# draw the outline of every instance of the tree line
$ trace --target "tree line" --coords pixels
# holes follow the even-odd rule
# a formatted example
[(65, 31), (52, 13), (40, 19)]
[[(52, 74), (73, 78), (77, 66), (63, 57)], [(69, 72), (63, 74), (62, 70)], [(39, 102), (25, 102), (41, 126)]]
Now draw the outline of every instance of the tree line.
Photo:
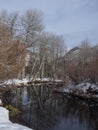
[(89, 42), (86, 40), (80, 43), (82, 44), (74, 50), (74, 48), (69, 51), (67, 49), (64, 39), (61, 35), (57, 35), (53, 33), (47, 32), (45, 31), (45, 27), (43, 23), (43, 14), (41, 11), (35, 10), (30, 10), (30, 9), (20, 14), (19, 13), (19, 12), (10, 13), (6, 10), (1, 11), (0, 14), (0, 81), (2, 82), (3, 80), (17, 78), (22, 78), (26, 76), (27, 76), (32, 80), (37, 77), (44, 78), (44, 77), (48, 77), (52, 79), (57, 79), (55, 78), (61, 79), (66, 82), (69, 82), (70, 80), (76, 84), (82, 82), (87, 81), (94, 82), (98, 82), (98, 46), (94, 47), (91, 47)]
[(76, 84), (83, 82), (88, 82), (97, 83), (98, 81), (98, 45), (92, 46), (90, 44), (88, 40), (84, 40), (83, 42), (82, 40), (80, 47), (79, 46), (77, 50), (79, 51), (75, 54), (75, 52), (72, 56), (72, 53), (69, 54), (67, 58), (69, 58), (68, 60), (70, 61), (66, 63), (66, 74), (68, 75), (69, 79), (70, 79)]
[(35, 10), (30, 10), (30, 9), (24, 12), (25, 13), (19, 14), (18, 12), (10, 13), (6, 10), (1, 11), (0, 14), (0, 79), (1, 81), (5, 79), (14, 78), (19, 78), (23, 77), (23, 72), (24, 74), (27, 55), (31, 54), (30, 57), (29, 68), (27, 74), (29, 73), (29, 76), (34, 77), (38, 77), (38, 76), (42, 77), (47, 76), (55, 77), (57, 75), (55, 74), (57, 67), (56, 69), (57, 63), (57, 59), (64, 55), (65, 51), (64, 46), (64, 41), (63, 37), (52, 33), (46, 32), (45, 33), (45, 28), (43, 22), (43, 15), (41, 11)]

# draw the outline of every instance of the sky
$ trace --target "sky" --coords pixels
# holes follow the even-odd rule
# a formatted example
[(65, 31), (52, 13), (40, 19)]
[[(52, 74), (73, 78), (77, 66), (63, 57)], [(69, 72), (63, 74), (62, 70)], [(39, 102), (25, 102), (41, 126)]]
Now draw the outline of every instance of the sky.
[(59, 35), (63, 35), (66, 44), (68, 48), (71, 48), (80, 45), (81, 41), (85, 40), (86, 39), (91, 43), (89, 44), (94, 45), (98, 44), (98, 0), (0, 0), (0, 12), (2, 9), (6, 9), (9, 11), (16, 11), (23, 12), (28, 9), (35, 9), (40, 10), (44, 13), (43, 22), (45, 26), (45, 30), (49, 32), (52, 32)]

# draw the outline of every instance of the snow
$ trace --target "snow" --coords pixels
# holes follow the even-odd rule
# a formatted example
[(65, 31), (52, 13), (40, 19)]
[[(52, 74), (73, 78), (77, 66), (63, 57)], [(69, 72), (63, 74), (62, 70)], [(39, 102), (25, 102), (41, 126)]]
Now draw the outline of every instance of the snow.
[(2, 102), (0, 98), (0, 100), (0, 105)]
[(37, 78), (32, 81), (48, 81), (46, 82), (50, 81), (54, 81), (60, 83), (58, 82), (62, 82), (62, 80), (58, 79), (56, 79), (54, 80), (48, 77), (49, 78)]
[(51, 79), (49, 78), (37, 78), (32, 81), (51, 81)]
[(1, 128), (1, 123), (6, 123), (4, 122), (9, 123), (10, 123), (9, 118), (8, 110), (4, 109), (6, 108), (0, 107), (0, 126)]
[(70, 89), (66, 88), (62, 90), (64, 91), (62, 92), (70, 93), (72, 91)]
[(0, 130), (33, 130), (29, 128), (15, 123), (13, 123), (10, 121), (9, 120), (9, 112), (6, 108), (2, 107), (0, 107)]
[(14, 85), (18, 86), (22, 84), (26, 85), (27, 84), (29, 80), (25, 78), (23, 80), (17, 79), (10, 79), (4, 82), (2, 85), (10, 85), (14, 84)]
[(87, 89), (97, 90), (98, 88), (98, 86), (94, 84), (88, 83), (82, 83), (78, 85), (76, 85), (75, 89), (78, 89), (85, 93), (89, 90)]
[(87, 82), (85, 83), (81, 83), (77, 85), (73, 85), (66, 87), (68, 88), (63, 88), (62, 92), (71, 93), (75, 93), (73, 92), (85, 94), (89, 94), (89, 93), (95, 96), (96, 97), (98, 97), (98, 85)]
[(3, 104), (1, 98), (0, 101), (0, 106), (4, 105)]
[[(27, 78), (25, 78), (21, 80), (19, 79), (10, 79), (6, 81), (5, 82), (0, 84), (0, 86), (7, 87), (5, 86), (12, 85), (21, 86), (23, 83), (23, 85), (27, 85), (29, 81), (29, 79)], [(52, 81), (54, 80), (50, 78), (41, 78), (43, 79), (39, 78), (37, 78), (33, 80), (33, 82), (36, 81), (43, 82), (47, 82)], [(54, 81), (58, 83), (62, 82), (63, 81), (59, 79), (55, 79)]]
[(86, 92), (91, 86), (91, 84), (89, 83), (82, 83), (78, 85), (76, 85), (76, 89), (80, 90), (84, 93), (86, 93)]
[(62, 82), (62, 80), (56, 79), (55, 78), (55, 82), (59, 82), (57, 83)]
[(51, 81), (51, 79), (49, 78), (42, 78), (42, 81)]

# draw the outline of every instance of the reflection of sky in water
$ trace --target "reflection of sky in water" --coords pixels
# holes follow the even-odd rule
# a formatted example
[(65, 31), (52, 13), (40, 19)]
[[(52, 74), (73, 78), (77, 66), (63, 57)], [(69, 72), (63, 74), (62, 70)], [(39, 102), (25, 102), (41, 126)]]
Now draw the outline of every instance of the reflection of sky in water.
[(31, 98), (30, 100), (28, 96), (27, 88), (24, 88), (23, 92), (22, 93), (22, 105), (25, 106), (29, 107), (31, 102)]
[(26, 90), (26, 88), (24, 88), (24, 90), (22, 94), (22, 104), (25, 105), (26, 105), (26, 104), (28, 101), (28, 94)]

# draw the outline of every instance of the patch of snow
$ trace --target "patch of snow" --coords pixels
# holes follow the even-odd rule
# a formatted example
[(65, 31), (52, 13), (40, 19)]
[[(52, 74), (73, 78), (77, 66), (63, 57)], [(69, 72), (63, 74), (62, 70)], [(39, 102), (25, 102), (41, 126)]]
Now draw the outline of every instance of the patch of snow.
[(37, 78), (35, 79), (33, 80), (35, 81), (41, 81), (41, 78)]
[(33, 130), (29, 128), (15, 123), (13, 123), (10, 121), (9, 120), (9, 112), (6, 108), (0, 107), (0, 130)]
[(76, 92), (87, 93), (85, 94), (90, 93), (91, 93), (97, 97), (98, 97), (98, 85), (89, 83), (90, 82), (85, 82), (87, 83), (82, 83), (75, 86), (76, 85), (68, 85), (68, 87), (63, 89), (62, 91), (65, 92), (69, 93), (70, 92)]
[(30, 81), (26, 78), (25, 77), (22, 81), (22, 83), (26, 84), (25, 85)]
[(51, 79), (49, 78), (42, 78), (42, 81), (51, 81)]
[(88, 89), (97, 90), (98, 88), (98, 86), (94, 84), (88, 83), (82, 83), (78, 85), (77, 84), (75, 88), (80, 90), (84, 92), (85, 93), (86, 93)]
[(0, 97), (0, 106), (4, 105), (3, 104), (2, 100), (1, 99)]
[(32, 81), (50, 81), (52, 79), (48, 78), (41, 78), (43, 79), (39, 78), (37, 78)]
[(11, 84), (16, 85), (17, 85), (17, 86), (22, 84), (26, 85), (27, 84), (29, 80), (25, 78), (23, 80), (17, 79), (10, 79), (4, 82), (2, 85), (13, 85)]
[[(0, 85), (1, 86), (7, 87), (5, 86), (9, 85), (13, 85), (20, 86), (21, 84), (28, 85), (26, 84), (30, 81), (29, 80), (28, 78), (25, 78), (21, 80), (19, 79), (10, 79), (1, 84)], [(41, 78), (43, 79), (39, 78), (37, 78), (32, 81), (48, 81), (46, 82), (51, 81), (52, 81), (54, 80), (50, 78)], [(58, 83), (61, 82), (62, 82), (62, 80), (56, 79), (54, 81)]]
[(87, 93), (85, 92), (90, 88), (91, 84), (89, 83), (82, 83), (78, 85), (77, 84), (75, 88), (82, 91), (83, 93)]
[(59, 82), (57, 83), (62, 82), (62, 80), (56, 79), (55, 78), (55, 82)]
[(2, 107), (0, 107), (0, 119), (1, 117), (0, 121), (0, 125), (1, 127), (1, 123), (6, 123), (4, 122), (9, 123), (10, 123), (9, 118), (9, 114), (8, 110)]
[(92, 84), (91, 88), (95, 90), (96, 89), (98, 89), (95, 84)]
[[(39, 78), (37, 78), (32, 81), (52, 81), (54, 80), (50, 78), (41, 78), (43, 79)], [(62, 82), (62, 80), (56, 79), (54, 81), (57, 82)]]
[(64, 91), (63, 92), (71, 93), (70, 92), (72, 91), (70, 89), (66, 88), (62, 90)]

